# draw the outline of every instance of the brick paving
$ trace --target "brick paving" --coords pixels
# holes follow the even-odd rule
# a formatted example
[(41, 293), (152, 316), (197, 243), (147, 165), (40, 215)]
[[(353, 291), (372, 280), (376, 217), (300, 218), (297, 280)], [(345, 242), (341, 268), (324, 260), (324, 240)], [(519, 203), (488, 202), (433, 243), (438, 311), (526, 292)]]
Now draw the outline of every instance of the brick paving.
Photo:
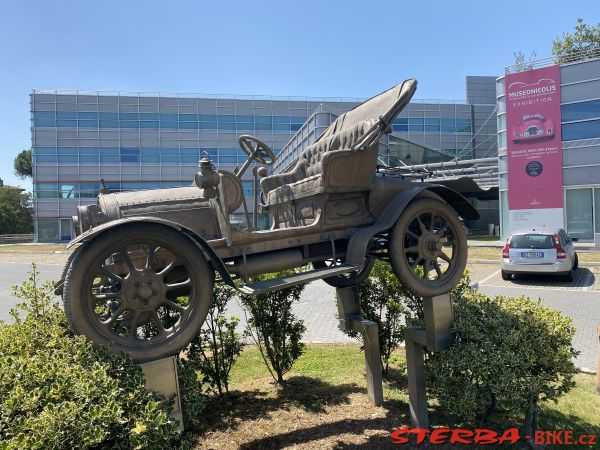
[[(575, 361), (580, 368), (595, 369), (598, 349), (597, 327), (600, 323), (600, 266), (586, 266), (583, 262), (581, 268), (576, 273), (574, 282), (570, 283), (551, 277), (530, 277), (507, 281), (501, 279), (500, 271), (497, 264), (468, 264), (471, 281), (478, 284), (478, 288), (486, 295), (527, 295), (534, 298), (540, 297), (547, 306), (556, 309), (573, 318), (577, 332), (573, 342), (574, 347), (582, 353)], [(320, 281), (316, 281), (306, 286), (299, 302), (294, 305), (293, 310), (297, 317), (303, 320), (306, 327), (304, 338), (305, 342), (347, 343), (356, 341), (350, 338), (338, 329), (335, 289)], [(17, 301), (10, 295), (10, 286), (24, 279), (33, 255), (6, 255), (0, 255), (0, 320), (8, 320), (8, 311)], [(38, 259), (43, 279), (54, 279), (59, 276), (65, 254), (50, 254)], [(244, 315), (238, 301), (233, 300), (227, 312), (241, 318), (240, 331), (244, 324)], [(50, 260), (55, 264), (47, 264)]]
[[(510, 281), (502, 280), (498, 264), (469, 264), (468, 269), (472, 283), (477, 283), (480, 291), (487, 295), (527, 295), (533, 298), (541, 297), (546, 305), (572, 317), (577, 331), (573, 341), (574, 347), (582, 353), (576, 360), (577, 367), (588, 370), (595, 369), (598, 347), (596, 328), (600, 323), (600, 271), (600, 267), (581, 267), (576, 273), (574, 282), (570, 283), (551, 277), (522, 278)], [(293, 306), (294, 314), (303, 320), (306, 328), (303, 338), (305, 342), (347, 343), (357, 341), (350, 338), (338, 329), (337, 312), (335, 301), (335, 290), (322, 281), (316, 281), (307, 285), (299, 302)], [(233, 301), (228, 312), (241, 318), (240, 331), (244, 327), (243, 313), (237, 301)]]

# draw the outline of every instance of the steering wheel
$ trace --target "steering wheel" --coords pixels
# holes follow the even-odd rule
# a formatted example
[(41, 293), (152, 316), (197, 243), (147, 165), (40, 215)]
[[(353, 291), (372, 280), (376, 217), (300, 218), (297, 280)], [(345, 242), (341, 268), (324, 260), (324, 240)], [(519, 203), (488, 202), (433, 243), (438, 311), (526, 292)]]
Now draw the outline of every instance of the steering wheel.
[(263, 164), (270, 165), (274, 163), (276, 158), (269, 146), (255, 137), (248, 135), (240, 135), (238, 141), (241, 148), (250, 158)]

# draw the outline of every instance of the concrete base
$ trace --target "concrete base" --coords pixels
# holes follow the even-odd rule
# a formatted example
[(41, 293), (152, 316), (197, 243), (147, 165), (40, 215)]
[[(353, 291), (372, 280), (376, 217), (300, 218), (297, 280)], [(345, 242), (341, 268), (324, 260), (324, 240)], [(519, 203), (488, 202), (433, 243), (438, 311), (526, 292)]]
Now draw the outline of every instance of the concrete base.
[(139, 364), (146, 379), (146, 386), (148, 390), (153, 391), (167, 399), (175, 396), (175, 400), (173, 405), (172, 418), (179, 422), (179, 429), (180, 433), (184, 431), (183, 417), (180, 399), (180, 393), (178, 379), (176, 357), (173, 356), (162, 359)]

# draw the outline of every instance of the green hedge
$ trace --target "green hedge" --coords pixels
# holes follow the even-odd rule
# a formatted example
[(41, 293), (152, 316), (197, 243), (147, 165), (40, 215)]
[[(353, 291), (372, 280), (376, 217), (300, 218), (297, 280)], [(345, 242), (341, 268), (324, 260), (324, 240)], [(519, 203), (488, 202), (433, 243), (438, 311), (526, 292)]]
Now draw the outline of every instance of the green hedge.
[(147, 391), (141, 369), (125, 355), (116, 356), (95, 348), (84, 337), (74, 337), (68, 329), (63, 312), (51, 302), (52, 285), (37, 286), (35, 266), (29, 281), (15, 289), (16, 295), (27, 301), (20, 306), (28, 315), (22, 316), (13, 311), (13, 323), (0, 325), (0, 449), (82, 449), (87, 448), (110, 449), (168, 449), (177, 435), (177, 424), (169, 418), (169, 413), (155, 396)]
[(579, 353), (573, 349), (571, 342), (575, 332), (571, 318), (564, 316), (558, 311), (548, 308), (541, 301), (523, 297), (503, 297), (489, 298), (477, 292), (473, 294), (465, 288), (452, 292), (456, 331), (456, 341), (451, 347), (438, 353), (429, 354), (427, 361), (427, 371), (430, 383), (430, 391), (439, 400), (441, 407), (463, 423), (483, 423), (497, 410), (523, 417), (526, 429), (535, 428), (539, 400), (556, 400), (571, 389), (576, 371), (573, 358)]

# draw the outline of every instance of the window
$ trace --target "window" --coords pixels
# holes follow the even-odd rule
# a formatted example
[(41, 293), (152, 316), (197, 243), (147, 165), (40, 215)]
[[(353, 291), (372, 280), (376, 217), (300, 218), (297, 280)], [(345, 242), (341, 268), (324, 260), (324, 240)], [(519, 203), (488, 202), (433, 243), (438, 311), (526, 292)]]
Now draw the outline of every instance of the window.
[(579, 238), (581, 240), (590, 240), (594, 239), (592, 188), (583, 188), (581, 189), (566, 189), (566, 231), (570, 236)]
[(98, 183), (81, 183), (79, 187), (79, 194), (80, 198), (96, 198), (99, 193), (99, 187)]
[(72, 237), (72, 234), (71, 219), (60, 219), (60, 230), (61, 228), (60, 237), (61, 241), (70, 241)]
[(594, 209), (595, 229), (595, 233), (600, 233), (600, 188), (595, 188), (594, 191)]
[(589, 119), (600, 118), (600, 100), (593, 100), (563, 105), (561, 107), (562, 121), (565, 122), (580, 120), (585, 120)]
[(562, 139), (565, 141), (595, 138), (600, 136), (600, 120), (591, 120), (589, 121), (572, 123), (562, 124)]
[(61, 198), (76, 198), (78, 197), (77, 192), (77, 186), (74, 184), (62, 184), (60, 185), (59, 196)]
[(38, 219), (36, 222), (36, 233), (38, 242), (55, 242), (59, 240), (59, 223), (58, 219)]
[(138, 148), (121, 148), (120, 152), (121, 156), (120, 160), (122, 161), (120, 162), (132, 163), (139, 162), (140, 160), (140, 149)]
[(142, 148), (141, 151), (141, 162), (144, 163), (160, 163), (160, 158), (159, 149), (157, 148)]

